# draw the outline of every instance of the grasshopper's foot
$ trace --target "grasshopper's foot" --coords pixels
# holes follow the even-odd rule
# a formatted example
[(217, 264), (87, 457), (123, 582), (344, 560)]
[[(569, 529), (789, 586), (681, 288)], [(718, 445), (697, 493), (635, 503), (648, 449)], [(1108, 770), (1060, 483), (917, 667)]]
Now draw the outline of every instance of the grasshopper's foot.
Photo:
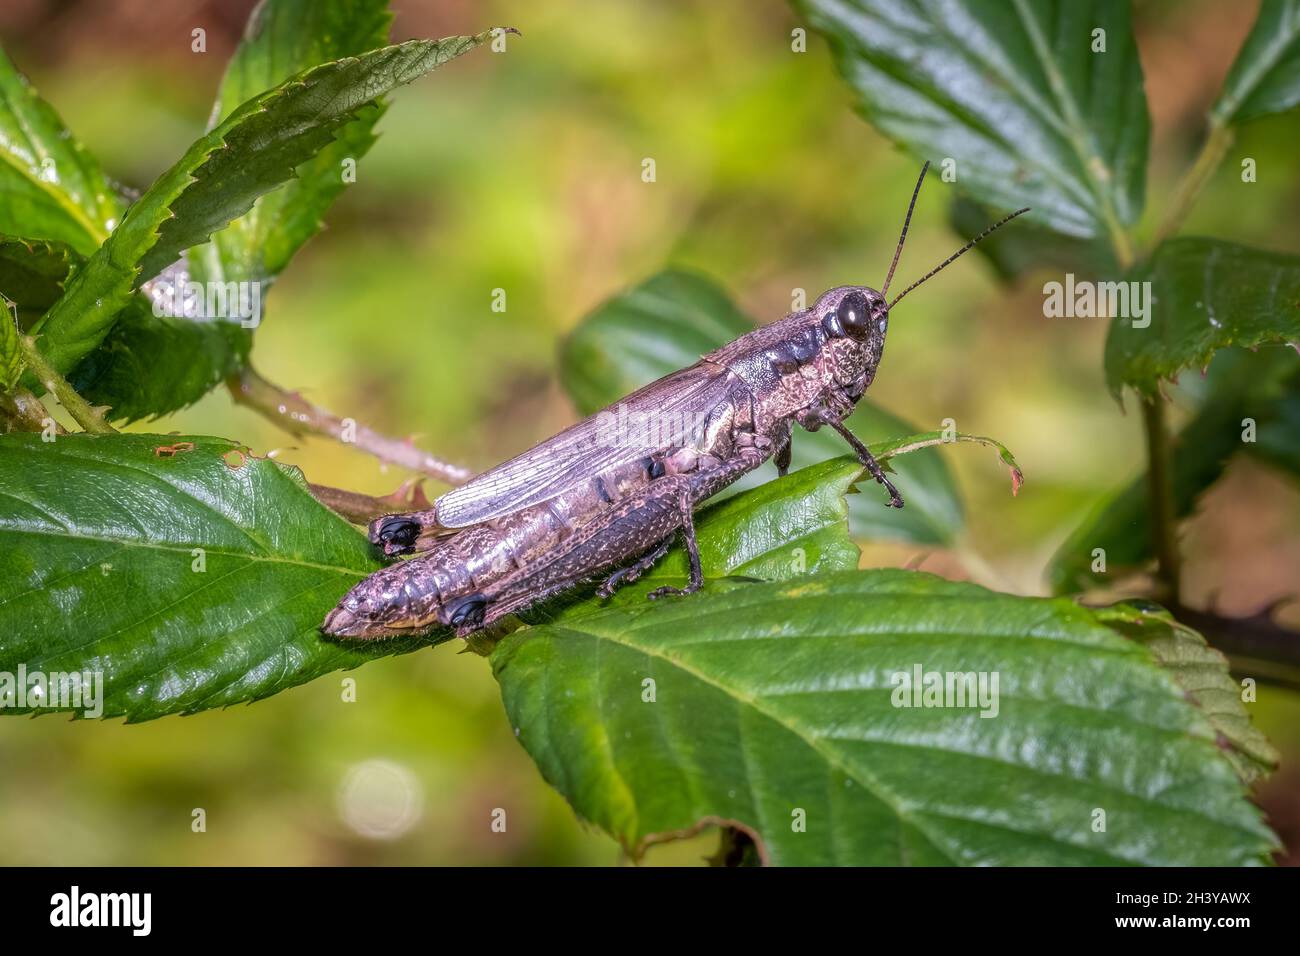
[(900, 509), (904, 507), (904, 502), (902, 496), (885, 474), (883, 470), (873, 457), (867, 452), (863, 461), (869, 472), (889, 493), (890, 499), (886, 506)]
[(643, 573), (651, 568), (668, 550), (672, 543), (673, 538), (669, 537), (652, 551), (633, 564), (614, 572), (601, 584), (596, 593), (601, 599), (608, 599), (619, 587), (636, 581)]
[(662, 597), (669, 596), (682, 596), (694, 593), (700, 589), (702, 582), (698, 583), (692, 582), (685, 587), (681, 588), (670, 586), (664, 586), (651, 591), (646, 597), (650, 600), (656, 600)]
[(639, 577), (639, 573), (634, 565), (619, 570), (610, 575), (596, 590), (596, 595), (603, 600), (609, 599), (619, 587), (634, 581)]
[(882, 473), (878, 478), (888, 491), (890, 495), (890, 500), (887, 506), (900, 509), (904, 507), (904, 500), (896, 488)]
[(792, 440), (787, 433), (784, 443), (779, 446), (774, 456), (774, 460), (778, 473), (778, 478), (783, 478), (788, 474), (792, 459)]
[(858, 459), (866, 468), (869, 474), (889, 491), (890, 499), (888, 506), (901, 509), (904, 505), (903, 499), (895, 487), (885, 475), (881, 467), (869, 450), (841, 421), (834, 418), (825, 418), (823, 423), (828, 424), (844, 438), (854, 450)]
[[(678, 502), (681, 518), (681, 535), (689, 566), (689, 576), (687, 585), (683, 588), (664, 586), (651, 591), (646, 597), (651, 600), (670, 595), (678, 596), (691, 594), (700, 589), (704, 582), (698, 546), (693, 520), (693, 500), (688, 486), (680, 494)], [(744, 459), (739, 459), (733, 463), (733, 467), (747, 469), (752, 466), (745, 464)], [(661, 547), (665, 550), (672, 540), (670, 537)]]
[[(605, 579), (603, 584), (595, 590), (595, 594), (603, 600), (614, 596), (614, 592), (625, 584), (632, 584), (653, 562), (647, 563), (639, 561), (635, 564), (631, 564), (616, 571)], [(654, 555), (656, 559), (664, 551), (660, 551)]]

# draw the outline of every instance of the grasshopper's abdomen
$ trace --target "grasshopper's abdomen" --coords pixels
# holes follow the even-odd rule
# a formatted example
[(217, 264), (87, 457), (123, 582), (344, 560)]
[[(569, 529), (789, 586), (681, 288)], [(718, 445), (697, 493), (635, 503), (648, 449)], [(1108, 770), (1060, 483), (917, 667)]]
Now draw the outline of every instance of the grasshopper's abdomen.
[(459, 628), (482, 612), (484, 603), (474, 598), (492, 590), (494, 585), (537, 565), (590, 522), (597, 521), (618, 503), (641, 494), (662, 472), (662, 466), (650, 459), (594, 477), (592, 481), (546, 502), (445, 537), (424, 554), (375, 572), (351, 590), (324, 622), (325, 633), (355, 637), (382, 637), (426, 631), (441, 624)]

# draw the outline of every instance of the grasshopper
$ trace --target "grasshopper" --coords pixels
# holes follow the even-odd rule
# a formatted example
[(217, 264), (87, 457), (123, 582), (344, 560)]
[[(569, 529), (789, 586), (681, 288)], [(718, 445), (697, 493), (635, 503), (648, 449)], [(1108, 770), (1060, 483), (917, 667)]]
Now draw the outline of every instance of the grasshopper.
[[(429, 510), (383, 516), (370, 524), (370, 540), (388, 556), (425, 552), (377, 571), (355, 586), (326, 618), (321, 628), (327, 635), (374, 638), (421, 633), (445, 625), (462, 637), (557, 593), (606, 574), (596, 593), (604, 597), (648, 571), (680, 534), (689, 562), (689, 580), (684, 588), (659, 587), (648, 598), (694, 593), (704, 584), (692, 515), (696, 506), (772, 458), (781, 477), (789, 470), (793, 424), (812, 432), (826, 425), (842, 435), (868, 473), (888, 491), (890, 506), (902, 508), (904, 501), (865, 445), (842, 424), (874, 379), (882, 355), (890, 310), (909, 293), (1027, 208), (1002, 218), (891, 300), (886, 297), (929, 163), (925, 163), (914, 190), (894, 256), (880, 292), (866, 286), (840, 286), (823, 293), (811, 307), (753, 331), (645, 387), (437, 499)], [(661, 427), (620, 430), (609, 425), (630, 420), (659, 422)]]

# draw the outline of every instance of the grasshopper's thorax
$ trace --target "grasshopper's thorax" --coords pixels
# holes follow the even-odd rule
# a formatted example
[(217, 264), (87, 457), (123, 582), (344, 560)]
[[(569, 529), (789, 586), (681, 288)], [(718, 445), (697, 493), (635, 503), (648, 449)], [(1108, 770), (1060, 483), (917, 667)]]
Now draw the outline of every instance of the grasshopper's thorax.
[(814, 430), (830, 416), (838, 420), (847, 416), (873, 379), (882, 354), (888, 315), (887, 303), (877, 291), (865, 287), (845, 286), (823, 293), (813, 306), (748, 334), (705, 356), (705, 360), (728, 368), (753, 392), (755, 428), (760, 433), (778, 432), (791, 418)]

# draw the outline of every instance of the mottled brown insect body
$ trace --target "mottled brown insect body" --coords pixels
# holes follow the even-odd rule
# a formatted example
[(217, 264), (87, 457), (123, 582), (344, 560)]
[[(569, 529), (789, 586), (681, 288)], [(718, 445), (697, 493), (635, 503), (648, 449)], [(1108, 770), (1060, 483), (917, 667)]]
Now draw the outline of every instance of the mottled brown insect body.
[[(889, 303), (882, 292), (862, 286), (842, 286), (822, 294), (812, 306), (744, 336), (659, 380), (436, 500), (433, 510), (383, 517), (371, 525), (371, 540), (389, 555), (425, 552), (372, 574), (350, 591), (325, 620), (322, 630), (331, 635), (374, 638), (452, 627), (462, 636), (600, 574), (609, 576), (598, 592), (606, 595), (646, 571), (681, 532), (690, 562), (690, 581), (684, 589), (660, 588), (649, 597), (692, 592), (703, 584), (692, 518), (695, 506), (773, 457), (782, 476), (788, 467), (792, 424), (814, 431), (827, 424), (843, 435), (870, 473), (889, 491), (891, 506), (903, 507), (903, 500), (864, 445), (841, 424), (871, 384), (882, 356), (890, 308), (920, 281)], [(998, 223), (923, 278), (923, 282), (1019, 211)], [(905, 223), (894, 266), (908, 229)]]

